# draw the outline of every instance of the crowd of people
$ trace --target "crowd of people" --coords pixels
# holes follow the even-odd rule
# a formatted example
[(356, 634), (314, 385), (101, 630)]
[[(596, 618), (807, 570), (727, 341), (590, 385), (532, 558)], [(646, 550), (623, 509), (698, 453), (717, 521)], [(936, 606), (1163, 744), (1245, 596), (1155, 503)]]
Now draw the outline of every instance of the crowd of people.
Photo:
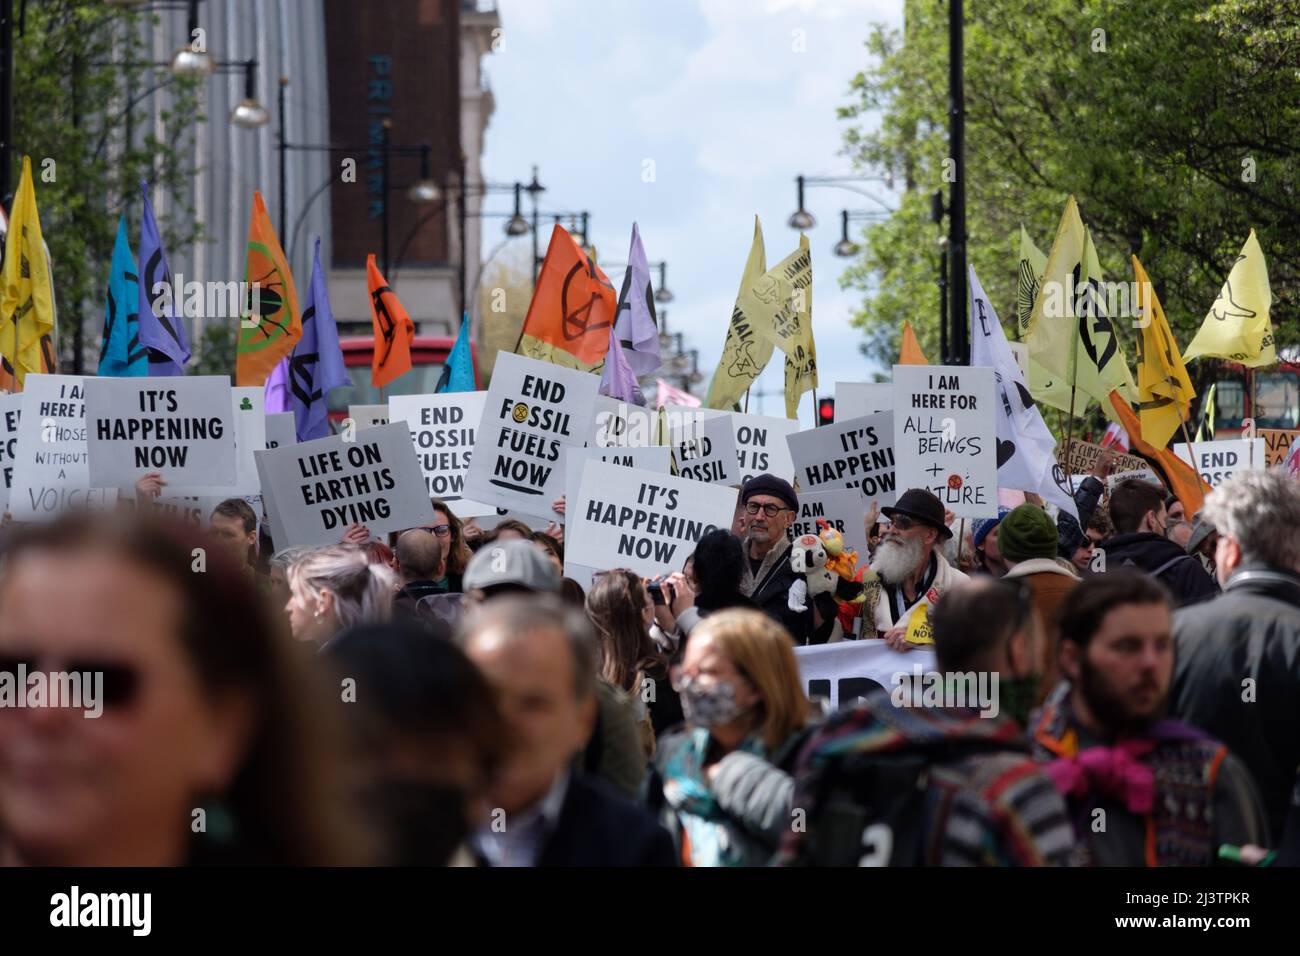
[[(1113, 462), (1104, 454), (1076, 494), (1077, 515), (1052, 515), (1034, 497), (983, 522), (958, 522), (928, 490), (902, 489), (892, 505), (864, 514), (863, 596), (851, 601), (808, 585), (788, 532), (799, 510), (798, 492), (779, 476), (757, 475), (739, 489), (736, 511), (699, 539), (682, 569), (648, 579), (622, 567), (595, 571), (588, 582), (565, 577), (562, 500), (544, 533), (516, 520), (461, 519), (449, 502), (433, 500), (433, 523), (377, 538), (359, 524), (326, 548), (277, 548), (253, 507), (240, 498), (220, 503), (203, 529), (170, 522), (149, 507), (165, 483), (157, 474), (141, 481), (134, 507), (110, 515), (70, 514), (50, 523), (5, 526), (0, 544), (0, 679), (39, 670), (102, 674), (103, 715), (93, 720), (68, 707), (0, 707), (0, 863), (9, 865), (356, 864), (501, 866), (1184, 865), (1300, 863), (1300, 484), (1278, 470), (1236, 473), (1192, 516), (1158, 487), (1135, 478), (1104, 486)], [(834, 711), (809, 695), (796, 647), (882, 639), (906, 674), (918, 647), (932, 646), (939, 692), (922, 700), (881, 685)], [(994, 707), (961, 692), (991, 683)]]

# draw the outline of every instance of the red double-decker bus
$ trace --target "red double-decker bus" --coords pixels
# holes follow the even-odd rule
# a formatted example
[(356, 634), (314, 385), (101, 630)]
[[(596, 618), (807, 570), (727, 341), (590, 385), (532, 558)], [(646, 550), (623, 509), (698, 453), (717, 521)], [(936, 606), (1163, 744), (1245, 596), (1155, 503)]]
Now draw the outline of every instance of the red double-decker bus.
[[(454, 337), (418, 336), (413, 339), (411, 347), (412, 369), (386, 387), (381, 398), (379, 390), (371, 385), (371, 370), (374, 354), (374, 341), (372, 336), (341, 337), (340, 344), (351, 385), (332, 390), (329, 397), (329, 413), (331, 422), (336, 424), (346, 417), (349, 405), (380, 404), (392, 395), (430, 394), (434, 392), (449, 354), (454, 344)], [(475, 345), (471, 344), (471, 353), (477, 380), (477, 357)]]
[(1300, 355), (1292, 349), (1279, 355), (1280, 362), (1275, 368), (1249, 369), (1235, 363), (1221, 361), (1219, 373), (1215, 380), (1215, 439), (1240, 438), (1245, 418), (1253, 419), (1256, 429), (1300, 429)]

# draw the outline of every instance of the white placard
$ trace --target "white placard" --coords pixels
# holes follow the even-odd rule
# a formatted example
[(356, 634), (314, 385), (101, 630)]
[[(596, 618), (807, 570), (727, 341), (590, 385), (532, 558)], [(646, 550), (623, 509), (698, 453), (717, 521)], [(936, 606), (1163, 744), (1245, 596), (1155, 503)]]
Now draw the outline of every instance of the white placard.
[(236, 472), (231, 387), (227, 376), (171, 376), (167, 377), (87, 377), (85, 388), (87, 446), (90, 483), (95, 486), (132, 490), (139, 477), (158, 471), (171, 488), (207, 485), (234, 488)]
[(850, 706), (878, 685), (892, 694), (902, 674), (914, 682), (917, 672), (922, 674), (934, 671), (937, 665), (931, 647), (919, 647), (905, 652), (893, 651), (883, 640), (866, 639), (829, 644), (794, 647), (795, 654), (809, 698), (829, 699), (832, 711)]
[(1194, 468), (1203, 480), (1212, 487), (1217, 487), (1238, 471), (1265, 470), (1267, 458), (1267, 443), (1264, 438), (1251, 440), (1247, 439), (1194, 442), (1189, 450), (1186, 443), (1178, 443), (1173, 446), (1175, 454)]
[[(566, 512), (569, 503), (577, 501), (585, 463), (590, 460), (604, 461), (624, 467), (634, 468), (666, 475), (671, 474), (671, 449), (665, 445), (644, 447), (570, 447), (565, 449), (565, 480)], [(551, 520), (561, 520), (561, 516), (557, 515)]]
[(858, 489), (867, 500), (876, 500), (881, 506), (893, 504), (896, 498), (896, 465), (894, 449), (892, 412), (885, 412), (840, 421), (791, 434), (787, 441), (794, 464), (799, 494), (840, 489)]
[(897, 487), (901, 489), (922, 488), (931, 491), (954, 516), (969, 518), (995, 517), (997, 513), (997, 447), (993, 369), (987, 367), (895, 365), (894, 370), (894, 443), (897, 462)]
[(531, 514), (550, 512), (552, 503), (564, 493), (562, 448), (582, 444), (591, 427), (599, 378), (592, 374), (505, 352), (498, 355), (477, 437), (477, 446), (466, 477), (465, 494), (478, 501)]
[(644, 447), (658, 444), (658, 410), (632, 404), (606, 396), (598, 395), (595, 400), (592, 422), (585, 435), (586, 445), (601, 447)]
[(718, 527), (729, 528), (739, 491), (722, 485), (708, 484), (592, 460), (586, 462), (577, 502), (566, 506), (565, 562), (601, 569), (625, 567), (647, 577), (679, 570), (701, 536)]
[(390, 406), (386, 404), (349, 405), (348, 410), (348, 417), (354, 421), (356, 431), (385, 425), (390, 423)]
[(274, 449), (297, 442), (295, 416), (293, 412), (265, 414), (265, 449)]
[(283, 541), (276, 540), (277, 549), (293, 545), (313, 546), (338, 542), (352, 523), (366, 524), (373, 536), (432, 523), (433, 513), (419, 466), (411, 449), (409, 430), (404, 422), (357, 431), (352, 442), (344, 441), (342, 436), (333, 436), (257, 453), (273, 529), (283, 531)]
[(868, 560), (868, 543), (864, 517), (870, 506), (870, 500), (865, 498), (858, 489), (839, 489), (814, 493), (802, 493), (798, 495), (799, 509), (797, 519), (787, 528), (787, 535), (792, 542), (796, 536), (807, 534), (817, 534), (821, 531), (816, 519), (822, 519), (842, 533), (847, 548), (854, 550), (858, 553), (859, 566), (865, 566)]
[(798, 420), (765, 416), (732, 413), (730, 417), (734, 433), (739, 467), (738, 482), (742, 484), (758, 474), (770, 474), (788, 481), (793, 481), (795, 472), (787, 441), (788, 436), (799, 430)]
[(113, 505), (117, 497), (117, 488), (91, 488), (86, 440), (85, 376), (30, 374), (26, 377), (23, 391), (9, 507), (12, 517), (17, 520), (50, 520), (67, 508), (105, 508)]
[(476, 442), (476, 434), (484, 409), (487, 391), (469, 392), (393, 396), (389, 401), (392, 422), (405, 422), (410, 430), (411, 441), (424, 476), (428, 496), (444, 500), (459, 518), (496, 514), (494, 506), (465, 498), (464, 483)]
[(678, 476), (695, 481), (730, 485), (738, 483), (738, 458), (734, 432), (728, 415), (704, 419), (697, 427), (679, 428), (671, 433), (672, 449)]
[(835, 382), (835, 416), (837, 420), (856, 418), (876, 413), (892, 411), (893, 403), (893, 387), (891, 383)]
[[(233, 487), (207, 486), (185, 487), (183, 497), (206, 497), (219, 495), (223, 498), (259, 496), (260, 489), (254, 453), (267, 447), (266, 433), (265, 390), (259, 385), (231, 388), (235, 439), (236, 475)], [(293, 428), (293, 414), (288, 412), (290, 425)]]
[(3, 475), (3, 487), (0, 491), (0, 502), (3, 506), (4, 510), (8, 510), (9, 494), (13, 479), (14, 465), (18, 442), (18, 428), (21, 415), (22, 394), (0, 395), (0, 471)]

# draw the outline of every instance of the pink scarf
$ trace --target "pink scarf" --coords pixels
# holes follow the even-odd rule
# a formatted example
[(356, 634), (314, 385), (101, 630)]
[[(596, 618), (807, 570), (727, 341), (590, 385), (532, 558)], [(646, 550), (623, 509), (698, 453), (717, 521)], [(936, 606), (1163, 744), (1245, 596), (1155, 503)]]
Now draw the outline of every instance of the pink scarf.
[(1098, 746), (1085, 749), (1075, 757), (1058, 758), (1047, 764), (1046, 771), (1062, 794), (1082, 797), (1093, 791), (1109, 795), (1122, 800), (1130, 812), (1144, 814), (1150, 812), (1154, 804), (1154, 772), (1137, 758), (1150, 752), (1155, 747), (1156, 741), (1137, 739), (1122, 742), (1112, 747)]

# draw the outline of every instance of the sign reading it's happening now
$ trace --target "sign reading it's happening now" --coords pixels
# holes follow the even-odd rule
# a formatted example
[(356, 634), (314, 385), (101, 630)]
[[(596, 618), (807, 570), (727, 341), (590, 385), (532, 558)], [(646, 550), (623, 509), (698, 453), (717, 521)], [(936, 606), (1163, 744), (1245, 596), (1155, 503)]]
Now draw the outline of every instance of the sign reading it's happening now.
[(405, 423), (396, 423), (355, 432), (354, 441), (345, 441), (341, 434), (256, 453), (264, 495), (273, 528), (284, 538), (276, 537), (277, 546), (315, 546), (339, 542), (353, 523), (365, 524), (373, 536), (432, 523), (433, 509), (426, 493), (424, 478), (412, 450), (409, 429)]
[(799, 494), (840, 489), (858, 489), (867, 500), (876, 500), (881, 506), (893, 504), (896, 497), (896, 468), (892, 414), (880, 413), (840, 421), (791, 434), (786, 439), (794, 463)]

